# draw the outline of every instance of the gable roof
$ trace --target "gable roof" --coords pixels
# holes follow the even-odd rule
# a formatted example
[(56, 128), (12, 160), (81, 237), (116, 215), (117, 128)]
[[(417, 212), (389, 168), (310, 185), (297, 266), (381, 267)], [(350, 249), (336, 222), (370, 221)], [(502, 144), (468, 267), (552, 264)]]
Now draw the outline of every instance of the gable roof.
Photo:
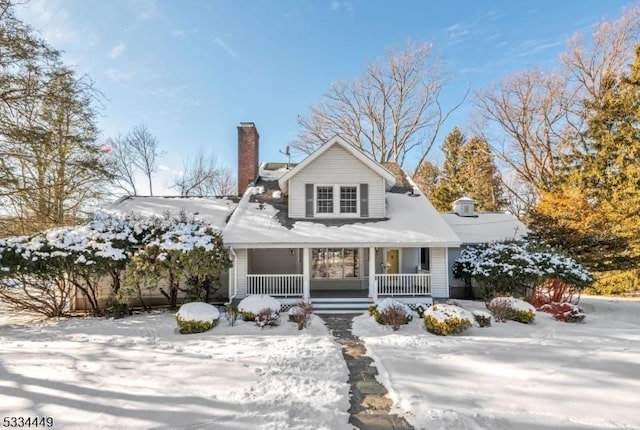
[(369, 157), (356, 147), (339, 136), (335, 136), (317, 149), (300, 163), (279, 178), (278, 182), (281, 189), (286, 194), (289, 180), (309, 165), (322, 154), (335, 145), (340, 146), (352, 155), (358, 159), (364, 164), (384, 178), (390, 188), (396, 182), (396, 176), (380, 164)]
[(519, 220), (513, 214), (506, 212), (476, 212), (475, 216), (471, 217), (460, 216), (454, 213), (441, 213), (443, 218), (458, 236), (463, 244), (472, 244), (487, 243), (511, 239), (519, 239), (525, 236), (529, 233), (529, 229)]

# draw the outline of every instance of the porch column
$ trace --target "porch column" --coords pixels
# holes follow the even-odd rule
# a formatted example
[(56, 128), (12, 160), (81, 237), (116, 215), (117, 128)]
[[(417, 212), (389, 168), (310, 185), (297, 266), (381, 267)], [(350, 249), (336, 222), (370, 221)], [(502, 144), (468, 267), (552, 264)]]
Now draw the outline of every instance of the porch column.
[(369, 250), (369, 296), (375, 300), (377, 299), (377, 291), (378, 291), (375, 278), (375, 270), (376, 266), (375, 255), (375, 247), (370, 247)]
[(310, 297), (310, 255), (309, 248), (303, 248), (303, 297), (303, 301), (309, 301)]

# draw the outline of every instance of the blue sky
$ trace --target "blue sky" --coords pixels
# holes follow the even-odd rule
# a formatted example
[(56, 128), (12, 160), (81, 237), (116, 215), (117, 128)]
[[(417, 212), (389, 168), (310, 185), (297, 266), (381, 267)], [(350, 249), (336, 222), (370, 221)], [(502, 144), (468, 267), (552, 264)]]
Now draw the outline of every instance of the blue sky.
[[(602, 18), (617, 19), (629, 1), (603, 0), (517, 2), (513, 1), (430, 1), (352, 0), (348, 1), (276, 0), (32, 0), (19, 11), (22, 18), (39, 30), (54, 47), (65, 50), (65, 60), (79, 71), (90, 75), (106, 98), (100, 119), (101, 140), (144, 122), (158, 139), (165, 153), (156, 187), (166, 194), (172, 176), (180, 171), (184, 159), (202, 149), (236, 171), (236, 125), (242, 121), (255, 121), (261, 136), (261, 161), (281, 161), (280, 153), (297, 133), (296, 116), (306, 113), (309, 105), (319, 101), (332, 81), (356, 78), (365, 63), (382, 55), (386, 47), (410, 41), (430, 42), (446, 62), (452, 79), (442, 95), (446, 106), (457, 104), (467, 89), (477, 90), (509, 73), (533, 65), (553, 67), (566, 39), (577, 31), (589, 32)], [(474, 99), (470, 98), (447, 124), (439, 142), (453, 126), (467, 127)], [(437, 147), (432, 156), (439, 159)]]

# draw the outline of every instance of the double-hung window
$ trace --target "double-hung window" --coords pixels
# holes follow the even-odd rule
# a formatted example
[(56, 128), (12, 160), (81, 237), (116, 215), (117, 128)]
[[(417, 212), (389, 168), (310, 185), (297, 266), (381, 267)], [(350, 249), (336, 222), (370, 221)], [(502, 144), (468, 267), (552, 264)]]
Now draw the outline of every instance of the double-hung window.
[(332, 214), (334, 211), (334, 205), (333, 186), (318, 186), (316, 189), (316, 212), (319, 214)]
[(317, 185), (315, 189), (315, 213), (320, 216), (325, 215), (338, 216), (357, 216), (359, 212), (359, 198), (357, 185)]

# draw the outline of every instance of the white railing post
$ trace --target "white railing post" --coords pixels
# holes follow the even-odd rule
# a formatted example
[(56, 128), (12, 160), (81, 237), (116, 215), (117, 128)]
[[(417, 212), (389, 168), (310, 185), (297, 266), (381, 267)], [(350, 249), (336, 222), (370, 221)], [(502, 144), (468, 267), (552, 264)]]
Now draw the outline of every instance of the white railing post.
[(375, 247), (369, 247), (369, 297), (373, 299), (373, 300), (377, 300), (378, 292), (378, 288), (376, 280), (375, 271), (376, 264), (375, 263)]
[(309, 248), (303, 248), (303, 263), (302, 286), (302, 292), (303, 300), (307, 303), (310, 299), (310, 255)]

